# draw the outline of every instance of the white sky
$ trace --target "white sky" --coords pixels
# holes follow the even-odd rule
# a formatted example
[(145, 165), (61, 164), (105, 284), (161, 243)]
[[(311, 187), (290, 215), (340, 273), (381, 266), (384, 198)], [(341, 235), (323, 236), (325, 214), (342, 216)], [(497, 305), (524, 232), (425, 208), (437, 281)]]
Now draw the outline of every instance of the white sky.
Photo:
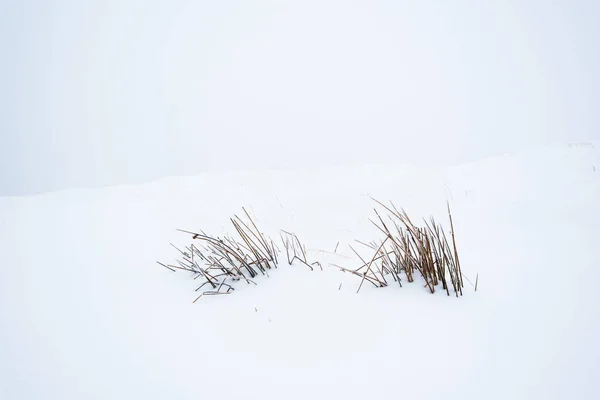
[(187, 175), (209, 170), (387, 162), (429, 164), (459, 163), (545, 143), (597, 140), (600, 136), (600, 37), (597, 19), (600, 14), (600, 2), (551, 0), (363, 1), (263, 1), (22, 0), (0, 2), (0, 194), (23, 194), (64, 188), (99, 186), (145, 181), (171, 175)]

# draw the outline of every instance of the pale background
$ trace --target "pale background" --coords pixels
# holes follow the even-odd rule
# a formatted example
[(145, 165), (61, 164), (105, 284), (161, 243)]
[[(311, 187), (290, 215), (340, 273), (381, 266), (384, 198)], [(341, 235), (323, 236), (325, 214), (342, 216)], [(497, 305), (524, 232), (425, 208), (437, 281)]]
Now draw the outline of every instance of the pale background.
[(26, 194), (76, 187), (94, 187), (147, 181), (166, 176), (195, 174), (205, 171), (246, 168), (281, 168), (341, 164), (377, 163), (454, 164), (547, 144), (597, 140), (600, 135), (600, 35), (597, 20), (600, 13), (600, 1), (475, 1), (391, 1), (247, 1), (23, 0), (0, 2), (0, 195)]

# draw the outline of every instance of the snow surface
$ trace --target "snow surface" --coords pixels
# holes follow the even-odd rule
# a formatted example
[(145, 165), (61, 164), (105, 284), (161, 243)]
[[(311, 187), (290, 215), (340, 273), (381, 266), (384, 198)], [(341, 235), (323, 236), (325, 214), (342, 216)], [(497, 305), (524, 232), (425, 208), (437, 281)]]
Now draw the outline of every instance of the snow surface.
[[(597, 379), (600, 374), (600, 317), (599, 313), (600, 237), (600, 158), (596, 144), (551, 147), (455, 167), (433, 168), (381, 165), (281, 171), (243, 171), (166, 179), (145, 185), (56, 192), (30, 197), (0, 197), (0, 399), (161, 399), (254, 398), (273, 399), (338, 398), (342, 399), (455, 398), (467, 399), (600, 398)], [(466, 283), (463, 298), (428, 293), (421, 282), (378, 289), (365, 285), (357, 295), (358, 278), (333, 268), (328, 262), (356, 268), (360, 263), (347, 247), (356, 239), (366, 241), (381, 237), (368, 220), (375, 205), (368, 195), (404, 207), (411, 216), (436, 216), (448, 228), (444, 201), (450, 200), (463, 272), (472, 280), (479, 274), (478, 292)], [(177, 255), (169, 243), (189, 244), (189, 237), (175, 228), (206, 231), (218, 235), (234, 232), (227, 219), (244, 205), (264, 232), (276, 239), (280, 228), (296, 232), (309, 250), (309, 259), (322, 261), (325, 270), (309, 271), (305, 265), (282, 265), (254, 286), (239, 282), (233, 295), (204, 297), (194, 304), (196, 282), (187, 273), (174, 273), (156, 264), (156, 260), (171, 262)], [(331, 254), (339, 240), (338, 254)]]

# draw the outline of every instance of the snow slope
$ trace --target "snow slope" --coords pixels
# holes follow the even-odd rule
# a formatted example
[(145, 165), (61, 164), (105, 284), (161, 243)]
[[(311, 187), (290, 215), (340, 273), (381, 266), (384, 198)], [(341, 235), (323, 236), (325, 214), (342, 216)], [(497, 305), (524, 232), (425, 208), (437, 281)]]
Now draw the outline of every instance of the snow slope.
[[(597, 288), (600, 277), (600, 178), (598, 148), (590, 144), (551, 147), (449, 168), (418, 168), (394, 165), (377, 165), (294, 171), (250, 171), (206, 174), (191, 178), (171, 178), (144, 185), (58, 192), (30, 197), (0, 197), (0, 399), (90, 399), (287, 398), (395, 399), (399, 398), (524, 399), (600, 398), (597, 378), (600, 374), (600, 296)], [(358, 279), (327, 265), (333, 263), (353, 267), (360, 265), (347, 246), (356, 239), (367, 241), (380, 237), (368, 220), (375, 205), (368, 195), (403, 206), (411, 216), (436, 215), (446, 226), (445, 199), (452, 207), (463, 271), (472, 280), (479, 274), (478, 292), (466, 284), (463, 298), (428, 293), (422, 282), (377, 289), (365, 285), (357, 295)], [(168, 243), (187, 244), (189, 238), (175, 229), (201, 229), (214, 234), (234, 233), (227, 219), (246, 205), (264, 232), (277, 239), (279, 229), (294, 230), (309, 249), (309, 258), (323, 262), (324, 271), (310, 271), (304, 265), (283, 265), (253, 286), (239, 283), (233, 295), (204, 297), (194, 304), (196, 285), (189, 275), (161, 268), (155, 261), (170, 261), (177, 255)], [(332, 254), (339, 240), (338, 254)]]

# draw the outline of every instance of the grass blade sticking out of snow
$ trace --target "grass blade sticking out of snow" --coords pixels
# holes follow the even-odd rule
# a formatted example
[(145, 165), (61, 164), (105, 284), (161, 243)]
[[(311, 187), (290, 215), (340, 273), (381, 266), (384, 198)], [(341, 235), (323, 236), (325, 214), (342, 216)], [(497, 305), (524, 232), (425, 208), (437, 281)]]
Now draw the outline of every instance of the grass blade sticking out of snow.
[(306, 250), (305, 246), (301, 243), (296, 234), (292, 233), (283, 230), (280, 232), (280, 236), (286, 250), (287, 259), (289, 265), (292, 265), (293, 261), (297, 260), (311, 269), (311, 271), (314, 270), (313, 266), (318, 265), (322, 271), (323, 270), (320, 262), (316, 261), (309, 264), (306, 254)]

